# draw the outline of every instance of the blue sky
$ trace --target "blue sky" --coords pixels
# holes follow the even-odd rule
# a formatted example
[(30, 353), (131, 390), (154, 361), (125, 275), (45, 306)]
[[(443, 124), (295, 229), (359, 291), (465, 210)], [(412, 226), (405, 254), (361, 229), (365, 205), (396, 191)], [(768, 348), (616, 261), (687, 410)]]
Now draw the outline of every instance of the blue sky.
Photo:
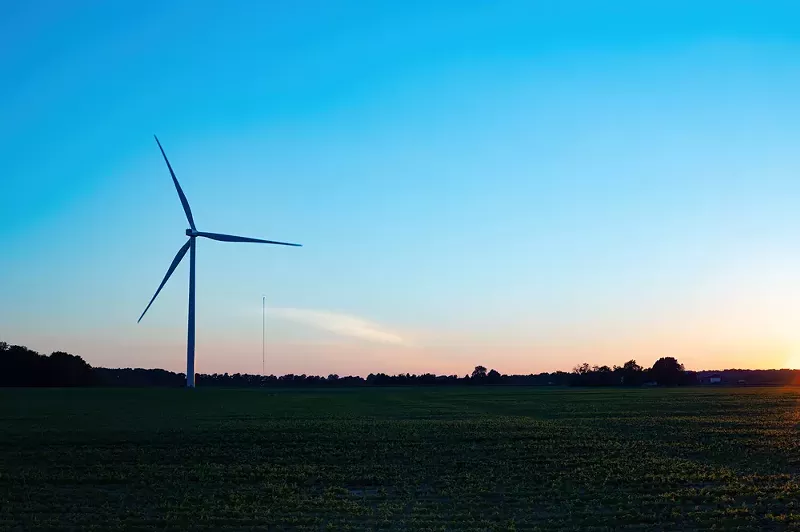
[(0, 6), (0, 173), (4, 200), (0, 215), (0, 339), (42, 350), (69, 349), (96, 365), (184, 368), (187, 266), (181, 265), (140, 325), (135, 323), (183, 240), (187, 223), (152, 135), (158, 134), (192, 206), (198, 229), (304, 243), (300, 249), (200, 241), (198, 247), (198, 372), (261, 370), (261, 295), (268, 295), (268, 373), (468, 372), (478, 362), (508, 373), (568, 369), (580, 362), (620, 364), (631, 357), (646, 365), (669, 354), (695, 368), (800, 366), (800, 162), (800, 62), (799, 8), (788, 2), (232, 2), (27, 2)]

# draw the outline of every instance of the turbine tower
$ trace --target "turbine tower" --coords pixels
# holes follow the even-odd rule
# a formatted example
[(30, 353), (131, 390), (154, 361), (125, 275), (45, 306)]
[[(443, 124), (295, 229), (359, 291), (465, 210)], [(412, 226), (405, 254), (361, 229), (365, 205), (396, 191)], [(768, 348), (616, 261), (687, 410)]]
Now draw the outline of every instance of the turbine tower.
[(141, 320), (187, 252), (190, 252), (188, 319), (187, 344), (187, 388), (195, 387), (194, 354), (195, 340), (195, 268), (196, 238), (201, 237), (224, 242), (238, 242), (271, 244), (300, 247), (300, 244), (296, 244), (223, 234), (197, 231), (189, 204), (166, 155), (157, 137), (154, 137), (157, 143), (168, 168), (190, 226), (185, 232), (188, 239), (178, 251), (161, 283), (137, 322)]

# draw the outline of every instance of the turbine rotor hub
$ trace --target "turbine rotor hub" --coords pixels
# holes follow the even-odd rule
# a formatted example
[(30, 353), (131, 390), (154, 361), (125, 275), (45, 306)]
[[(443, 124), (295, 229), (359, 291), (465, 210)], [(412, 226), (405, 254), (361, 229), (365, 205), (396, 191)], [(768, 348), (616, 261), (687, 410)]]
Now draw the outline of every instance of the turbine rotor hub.
[(190, 237), (194, 237), (197, 235), (197, 231), (195, 230), (190, 229), (186, 229), (185, 234)]

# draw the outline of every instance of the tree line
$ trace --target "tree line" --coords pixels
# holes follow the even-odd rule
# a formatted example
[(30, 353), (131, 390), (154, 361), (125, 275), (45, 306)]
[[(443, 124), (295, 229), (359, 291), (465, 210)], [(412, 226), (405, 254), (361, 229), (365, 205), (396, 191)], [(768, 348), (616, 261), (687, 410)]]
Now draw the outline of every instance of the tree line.
[(9, 345), (4, 342), (0, 342), (0, 386), (88, 386), (96, 383), (94, 369), (80, 357), (63, 352), (53, 352), (50, 356), (42, 355), (23, 346)]
[(651, 368), (647, 369), (637, 364), (635, 360), (631, 360), (620, 366), (591, 366), (585, 363), (574, 368), (570, 384), (580, 386), (640, 386), (644, 384), (671, 386), (695, 384), (699, 381), (696, 372), (688, 371), (673, 357), (664, 357), (657, 360)]
[[(196, 385), (207, 387), (311, 387), (498, 385), (573, 386), (635, 386), (650, 385), (673, 386), (699, 384), (705, 372), (688, 371), (673, 357), (659, 358), (650, 368), (643, 368), (632, 359), (621, 366), (591, 366), (587, 363), (577, 366), (570, 372), (561, 371), (522, 375), (506, 375), (479, 365), (471, 373), (464, 375), (407, 374), (388, 375), (384, 373), (370, 374), (366, 377), (356, 376), (288, 374), (283, 376), (221, 373), (196, 375)], [(185, 374), (158, 369), (92, 367), (79, 356), (59, 351), (48, 355), (42, 355), (26, 347), (0, 342), (0, 387), (60, 387), (83, 386), (134, 387), (180, 387), (185, 385)], [(800, 370), (737, 370), (718, 371), (725, 383), (767, 384), (782, 385), (800, 383)]]

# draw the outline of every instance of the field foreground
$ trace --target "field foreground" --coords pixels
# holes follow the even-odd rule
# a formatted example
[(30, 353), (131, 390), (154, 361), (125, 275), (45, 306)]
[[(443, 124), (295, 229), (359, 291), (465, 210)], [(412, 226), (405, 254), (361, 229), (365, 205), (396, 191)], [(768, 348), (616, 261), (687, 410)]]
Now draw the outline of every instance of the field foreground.
[(800, 525), (800, 389), (765, 388), (644, 390), (590, 390), (481, 387), (450, 389), (380, 389), (299, 391), (150, 389), (0, 390), (0, 530), (229, 529), (328, 529), (445, 530), (722, 528), (771, 529)]

